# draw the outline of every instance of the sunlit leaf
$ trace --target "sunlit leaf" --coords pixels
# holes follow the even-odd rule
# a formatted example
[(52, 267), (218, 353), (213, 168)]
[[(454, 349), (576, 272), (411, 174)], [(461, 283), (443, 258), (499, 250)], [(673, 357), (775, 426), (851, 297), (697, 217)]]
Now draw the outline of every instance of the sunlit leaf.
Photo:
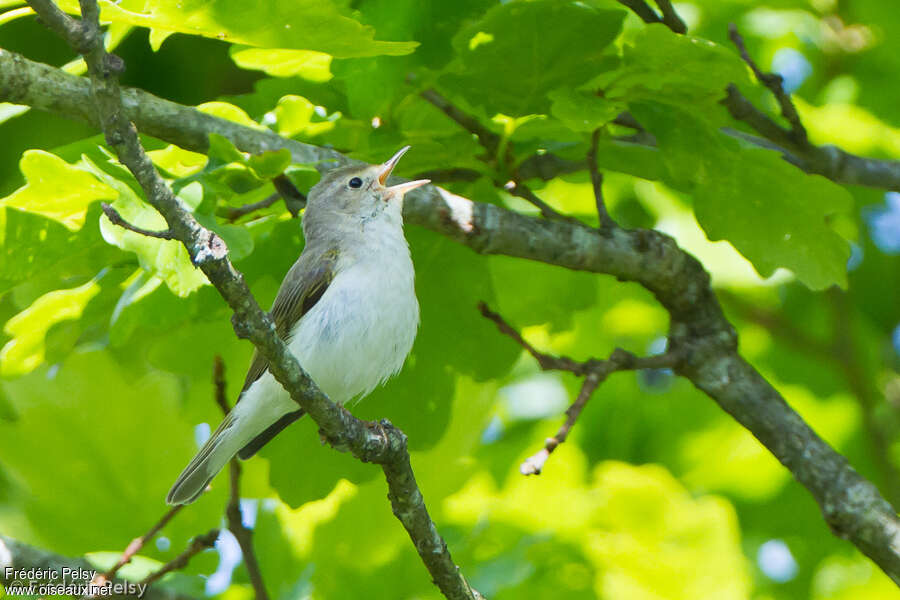
[(7, 377), (28, 374), (44, 362), (44, 339), (47, 332), (54, 324), (67, 320), (79, 318), (85, 306), (100, 290), (95, 280), (91, 280), (79, 287), (59, 290), (47, 293), (36, 300), (26, 309), (7, 321), (3, 332), (14, 337), (0, 349), (0, 374)]
[(89, 205), (98, 200), (110, 200), (116, 198), (116, 192), (84, 169), (70, 165), (55, 155), (39, 150), (29, 150), (24, 153), (20, 162), (20, 168), (28, 183), (9, 196), (0, 200), (0, 205), (42, 215), (60, 222), (72, 231), (76, 231), (82, 227)]
[(260, 70), (276, 77), (286, 77), (297, 76), (313, 82), (327, 82), (333, 77), (330, 68), (332, 56), (326, 53), (305, 50), (249, 48), (232, 47), (230, 54), (235, 63), (242, 68)]
[[(103, 20), (208, 37), (225, 41), (267, 48), (293, 48), (319, 51), (342, 57), (409, 54), (416, 46), (416, 42), (391, 42), (374, 40), (375, 31), (350, 17), (343, 3), (326, 0), (269, 0), (255, 3), (251, 10), (245, 4), (231, 0), (206, 0), (199, 2), (187, 3), (174, 0), (165, 0), (148, 5), (141, 0), (124, 0), (118, 3), (103, 3), (101, 16)], [(60, 2), (63, 8), (71, 12), (78, 12), (78, 4), (72, 0)]]

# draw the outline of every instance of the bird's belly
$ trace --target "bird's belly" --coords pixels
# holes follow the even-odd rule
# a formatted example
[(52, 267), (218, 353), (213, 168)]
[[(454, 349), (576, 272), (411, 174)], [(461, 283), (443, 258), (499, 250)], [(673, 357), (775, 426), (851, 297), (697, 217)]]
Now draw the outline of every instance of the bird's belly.
[(339, 273), (316, 304), (293, 329), (288, 347), (312, 378), (333, 401), (345, 403), (357, 396), (366, 394), (400, 369), (412, 346), (418, 324), (418, 305), (414, 293), (412, 269), (385, 270), (383, 265), (359, 264)]

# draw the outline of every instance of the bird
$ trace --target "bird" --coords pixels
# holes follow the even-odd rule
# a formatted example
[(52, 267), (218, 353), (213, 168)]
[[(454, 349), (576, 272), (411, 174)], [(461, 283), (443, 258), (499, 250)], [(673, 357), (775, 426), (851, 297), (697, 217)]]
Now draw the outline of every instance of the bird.
[[(414, 266), (403, 230), (402, 207), (404, 194), (431, 181), (419, 180), (387, 186), (387, 178), (410, 147), (406, 145), (383, 164), (341, 167), (327, 171), (309, 193), (302, 224), (306, 246), (284, 278), (270, 311), (276, 331), (311, 378), (331, 400), (341, 405), (363, 397), (400, 370), (413, 345), (419, 323), (419, 307), (414, 288)], [(211, 481), (235, 455), (246, 460), (304, 413), (267, 368), (267, 361), (257, 351), (253, 356), (237, 403), (175, 481), (165, 500), (171, 505), (190, 504), (205, 491)]]

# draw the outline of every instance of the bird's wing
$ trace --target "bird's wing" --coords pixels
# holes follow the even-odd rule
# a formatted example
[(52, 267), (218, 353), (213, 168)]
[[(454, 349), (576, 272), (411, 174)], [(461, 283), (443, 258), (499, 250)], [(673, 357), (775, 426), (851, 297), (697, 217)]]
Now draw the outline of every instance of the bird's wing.
[[(271, 315), (275, 323), (277, 335), (287, 342), (292, 328), (320, 299), (333, 279), (335, 265), (337, 261), (337, 251), (332, 249), (321, 253), (304, 252), (293, 265), (282, 283), (272, 307)], [(245, 391), (266, 371), (268, 364), (264, 357), (256, 350), (255, 352), (241, 392)]]

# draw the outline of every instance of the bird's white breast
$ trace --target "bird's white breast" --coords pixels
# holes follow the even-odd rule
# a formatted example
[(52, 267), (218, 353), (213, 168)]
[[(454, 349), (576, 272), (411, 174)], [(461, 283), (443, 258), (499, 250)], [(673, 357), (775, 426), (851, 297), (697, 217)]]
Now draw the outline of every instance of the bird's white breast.
[(361, 245), (355, 245), (353, 255), (342, 252), (336, 268), (336, 275), (320, 299), (292, 330), (289, 347), (312, 378), (333, 401), (345, 403), (358, 396), (366, 394), (400, 369), (413, 344), (419, 320), (419, 310), (414, 289), (414, 272), (407, 245), (401, 229), (390, 224), (375, 223), (372, 232), (368, 226)]

